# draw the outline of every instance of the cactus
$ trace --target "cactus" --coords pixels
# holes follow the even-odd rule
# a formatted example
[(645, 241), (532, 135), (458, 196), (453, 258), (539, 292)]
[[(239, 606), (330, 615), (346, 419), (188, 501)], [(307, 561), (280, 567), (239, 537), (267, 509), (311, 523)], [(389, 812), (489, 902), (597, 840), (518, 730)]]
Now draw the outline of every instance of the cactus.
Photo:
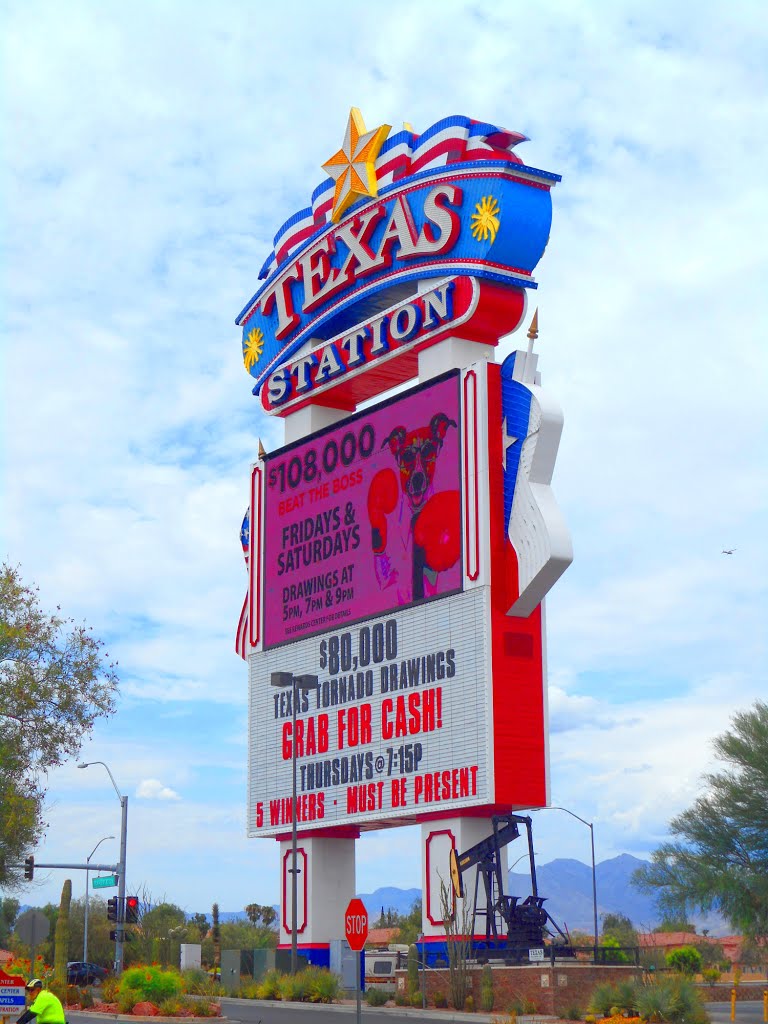
[(219, 922), (219, 908), (218, 903), (214, 903), (212, 907), (212, 933), (214, 957), (214, 968), (220, 967), (221, 961), (221, 936)]
[(420, 991), (419, 976), (419, 965), (418, 948), (414, 943), (409, 946), (407, 961), (408, 985), (408, 992), (410, 996)]
[(66, 879), (63, 886), (59, 910), (55, 930), (55, 943), (54, 980), (65, 987), (67, 983), (67, 973), (69, 930), (69, 920), (72, 891), (72, 880)]
[(480, 996), (482, 1009), (487, 1012), (493, 1010), (494, 1002), (493, 973), (490, 964), (486, 963), (483, 968), (480, 989)]

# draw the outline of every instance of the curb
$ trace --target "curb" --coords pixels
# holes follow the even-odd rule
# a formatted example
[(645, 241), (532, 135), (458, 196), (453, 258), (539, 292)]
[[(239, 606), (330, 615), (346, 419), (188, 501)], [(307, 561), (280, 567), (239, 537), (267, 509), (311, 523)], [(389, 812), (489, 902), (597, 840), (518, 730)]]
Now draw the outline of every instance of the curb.
[(212, 1022), (230, 1022), (226, 1016), (208, 1017), (152, 1016), (141, 1016), (137, 1015), (102, 1012), (90, 1010), (65, 1010), (65, 1015), (66, 1019), (84, 1016), (94, 1016), (108, 1020), (140, 1022), (157, 1022), (157, 1024), (179, 1024), (179, 1022), (188, 1022), (188, 1024), (212, 1024)]

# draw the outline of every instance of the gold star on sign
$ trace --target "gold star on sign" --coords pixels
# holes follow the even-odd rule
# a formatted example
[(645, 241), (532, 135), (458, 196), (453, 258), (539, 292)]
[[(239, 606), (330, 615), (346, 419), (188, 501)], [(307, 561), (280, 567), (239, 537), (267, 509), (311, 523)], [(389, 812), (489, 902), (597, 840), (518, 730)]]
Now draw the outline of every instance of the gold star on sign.
[(376, 197), (378, 193), (375, 166), (379, 152), (392, 126), (384, 125), (367, 133), (360, 109), (352, 107), (342, 148), (321, 166), (336, 183), (331, 220), (335, 223), (339, 221), (347, 208), (357, 200), (366, 196)]

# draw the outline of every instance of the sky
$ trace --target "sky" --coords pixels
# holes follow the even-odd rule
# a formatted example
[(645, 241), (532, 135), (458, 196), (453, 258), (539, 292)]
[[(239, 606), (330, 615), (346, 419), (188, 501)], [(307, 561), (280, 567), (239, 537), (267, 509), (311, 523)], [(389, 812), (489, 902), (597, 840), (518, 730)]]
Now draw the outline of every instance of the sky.
[[(665, 838), (669, 819), (693, 801), (712, 762), (711, 739), (768, 690), (766, 683), (766, 297), (768, 197), (761, 174), (768, 160), (768, 22), (761, 2), (432, 2), (281, 4), (133, 0), (132, 4), (2, 0), (2, 255), (0, 276), (3, 400), (1, 555), (39, 585), (42, 603), (90, 624), (120, 664), (119, 711), (94, 729), (78, 760), (106, 762), (129, 803), (127, 887), (196, 911), (278, 902), (278, 844), (245, 838), (247, 671), (232, 646), (247, 579), (238, 537), (259, 437), (269, 451), (282, 444), (282, 424), (262, 413), (242, 363), (237, 314), (257, 289), (257, 276), (279, 225), (307, 202), (343, 137), (351, 105), (359, 107), (368, 127), (407, 122), (421, 132), (443, 116), (463, 114), (522, 132), (531, 139), (516, 150), (527, 164), (558, 173), (550, 245), (537, 268), (540, 371), (566, 418), (553, 487), (573, 535), (575, 561), (547, 600), (552, 802), (593, 823), (597, 862), (625, 853), (644, 858)], [(48, 776), (47, 837), (34, 856), (41, 863), (82, 863), (103, 836), (119, 836), (120, 806), (105, 769), (71, 761)], [(357, 890), (420, 886), (419, 830), (405, 827), (366, 835), (357, 844)], [(590, 860), (589, 829), (569, 814), (549, 809), (534, 816), (538, 862), (562, 856)], [(22, 903), (58, 902), (64, 872), (39, 870)], [(119, 843), (108, 838), (92, 861), (116, 862)], [(501, 343), (500, 356), (521, 344), (516, 335)], [(75, 874), (74, 896), (83, 895), (84, 875)]]

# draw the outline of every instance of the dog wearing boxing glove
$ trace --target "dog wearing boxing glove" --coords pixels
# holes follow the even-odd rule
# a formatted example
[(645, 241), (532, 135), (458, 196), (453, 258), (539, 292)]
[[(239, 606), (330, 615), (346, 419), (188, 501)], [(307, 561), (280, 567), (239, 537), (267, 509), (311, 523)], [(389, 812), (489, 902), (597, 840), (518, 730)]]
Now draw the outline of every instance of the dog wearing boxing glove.
[[(382, 448), (388, 446), (395, 459), (400, 480), (392, 469), (382, 469), (372, 479), (368, 496), (368, 511), (377, 578), (382, 589), (397, 586), (399, 604), (405, 604), (436, 593), (437, 575), (457, 562), (460, 554), (460, 504), (458, 491), (432, 492), (436, 465), (448, 429), (458, 424), (443, 413), (436, 413), (427, 426), (410, 431), (403, 426), (395, 427), (382, 443)], [(390, 543), (388, 518), (396, 509), (401, 493), (402, 497), (396, 542)]]

